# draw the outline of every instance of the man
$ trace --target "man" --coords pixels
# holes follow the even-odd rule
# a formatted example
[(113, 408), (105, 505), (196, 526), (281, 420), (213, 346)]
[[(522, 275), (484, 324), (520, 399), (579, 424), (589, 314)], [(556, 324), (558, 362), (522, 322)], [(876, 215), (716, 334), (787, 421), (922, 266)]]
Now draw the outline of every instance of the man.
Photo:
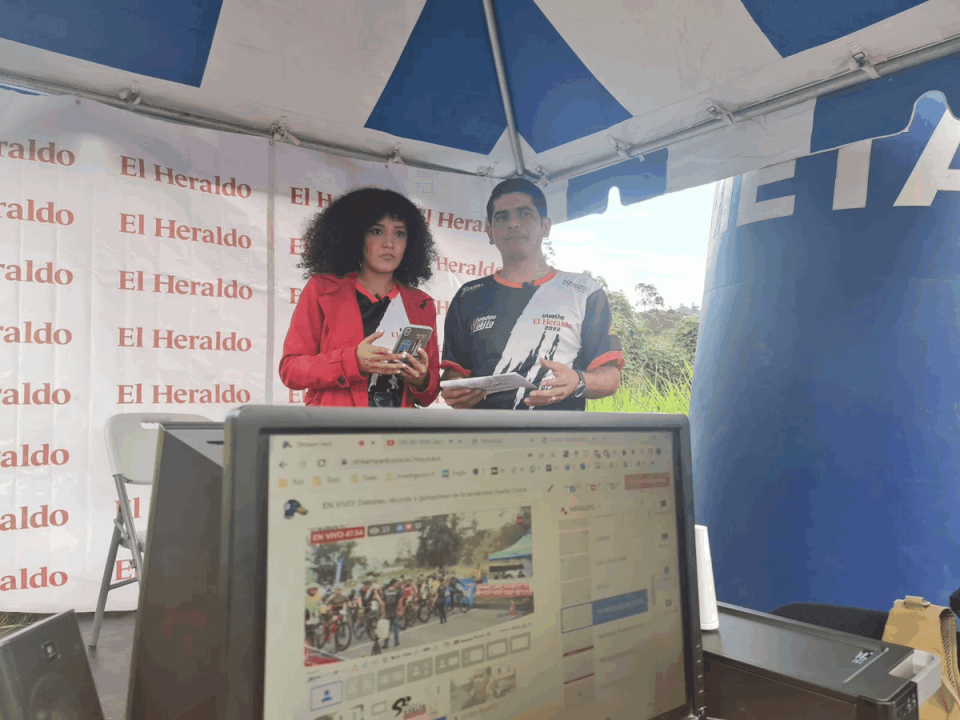
[(372, 601), (376, 599), (376, 589), (371, 580), (365, 579), (359, 592), (359, 597), (360, 603), (364, 609), (365, 615), (369, 616)]
[(446, 616), (447, 590), (446, 577), (440, 576), (439, 580), (435, 582), (435, 601), (437, 610), (440, 620), (440, 624), (444, 624), (448, 621)]
[(320, 585), (312, 583), (306, 586), (305, 620), (306, 638), (306, 644), (309, 646), (315, 646), (319, 644), (317, 636), (317, 632), (322, 620), (324, 601)]
[(317, 622), (320, 614), (320, 610), (324, 603), (324, 599), (320, 592), (321, 588), (317, 583), (311, 583), (306, 586), (306, 594), (305, 619), (307, 623)]
[(460, 582), (453, 571), (451, 572), (446, 579), (447, 590), (447, 595), (451, 600), (451, 611), (453, 608), (452, 604), (460, 587)]
[(552, 227), (542, 191), (534, 183), (518, 178), (505, 181), (496, 186), (487, 205), (488, 237), (501, 253), (503, 268), (494, 275), (466, 283), (452, 299), (446, 318), (442, 368), (443, 380), (518, 373), (539, 389), (496, 393), (486, 397), (483, 390), (442, 389), (442, 397), (451, 408), (474, 408), (585, 410), (586, 400), (609, 396), (617, 391), (624, 361), (619, 340), (612, 332), (609, 304), (601, 285), (587, 275), (557, 271), (547, 265), (541, 245)]
[[(411, 607), (411, 603), (416, 603), (416, 587), (413, 581), (404, 577), (401, 580), (402, 596), (402, 611), (398, 616), (398, 620), (404, 617), (409, 607)], [(406, 627), (413, 624), (413, 619), (408, 619)], [(414, 612), (414, 618), (416, 616)]]
[(343, 594), (341, 585), (334, 586), (336, 587), (329, 588), (325, 599), (330, 606), (341, 607), (347, 602), (347, 597)]
[(383, 600), (384, 618), (390, 621), (390, 627), (381, 649), (388, 649), (389, 645), (390, 633), (392, 631), (394, 638), (394, 646), (399, 646), (399, 618), (402, 614), (403, 610), (402, 603), (402, 592), (396, 578), (390, 580), (387, 586), (382, 593)]

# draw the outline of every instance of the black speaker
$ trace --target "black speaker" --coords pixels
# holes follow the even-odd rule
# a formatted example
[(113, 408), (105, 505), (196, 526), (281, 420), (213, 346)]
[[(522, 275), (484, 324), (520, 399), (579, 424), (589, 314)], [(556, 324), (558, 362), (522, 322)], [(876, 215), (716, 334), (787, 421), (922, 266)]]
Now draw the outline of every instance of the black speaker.
[(0, 637), (0, 720), (103, 720), (103, 714), (75, 614), (72, 610), (51, 617), (19, 631)]

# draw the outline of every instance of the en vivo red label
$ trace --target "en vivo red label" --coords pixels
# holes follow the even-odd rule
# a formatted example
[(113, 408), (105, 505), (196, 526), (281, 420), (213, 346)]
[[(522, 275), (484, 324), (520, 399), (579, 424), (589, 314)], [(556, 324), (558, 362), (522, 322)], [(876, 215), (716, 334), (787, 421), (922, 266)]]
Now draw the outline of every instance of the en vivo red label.
[(310, 537), (310, 543), (315, 545), (354, 540), (365, 538), (365, 527), (361, 526), (360, 527), (346, 528), (312, 531)]

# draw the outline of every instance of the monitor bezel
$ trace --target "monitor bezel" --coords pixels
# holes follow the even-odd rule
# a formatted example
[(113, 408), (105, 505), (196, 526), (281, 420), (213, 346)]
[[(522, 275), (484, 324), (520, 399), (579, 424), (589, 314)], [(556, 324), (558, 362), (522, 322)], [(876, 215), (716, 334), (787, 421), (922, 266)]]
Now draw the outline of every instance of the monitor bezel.
[[(674, 458), (680, 477), (675, 487), (678, 528), (678, 554), (684, 570), (681, 574), (681, 607), (684, 617), (684, 672), (687, 690), (686, 705), (659, 716), (665, 720), (697, 716), (704, 700), (703, 664), (696, 571), (691, 450), (688, 418), (684, 415), (562, 412), (527, 414), (494, 410), (454, 411), (395, 411), (366, 408), (326, 408), (267, 406), (244, 406), (231, 411), (225, 419), (224, 477), (219, 587), (226, 631), (221, 651), (222, 684), (217, 712), (221, 720), (263, 720), (264, 656), (256, 650), (265, 642), (266, 582), (267, 484), (261, 480), (267, 473), (269, 435), (311, 432), (356, 433), (462, 432), (559, 431), (582, 432), (662, 431), (674, 433)], [(245, 528), (243, 535), (232, 532), (237, 527)]]
[[(161, 525), (156, 518), (157, 508), (163, 504), (157, 502), (157, 494), (166, 494), (171, 490), (160, 482), (164, 469), (161, 463), (164, 447), (164, 442), (168, 440), (168, 436), (186, 444), (184, 440), (173, 433), (181, 431), (199, 431), (212, 433), (223, 440), (225, 426), (224, 422), (214, 421), (165, 421), (158, 422), (160, 430), (157, 443), (153, 481), (149, 490), (150, 502), (147, 520), (145, 549), (143, 555), (143, 576), (139, 582), (137, 609), (127, 682), (126, 712), (124, 717), (133, 718), (135, 697), (138, 692), (136, 681), (141, 652), (148, 652), (148, 644), (144, 637), (143, 612), (152, 589), (150, 568), (158, 553), (162, 553), (163, 543), (159, 542), (156, 533)], [(221, 552), (223, 534), (221, 524)], [(221, 673), (224, 666), (221, 659), (220, 665)], [(207, 457), (210, 461), (216, 464), (215, 459)], [(218, 587), (217, 595), (223, 599)], [(217, 567), (217, 579), (221, 567)], [(182, 712), (190, 708), (178, 708)]]

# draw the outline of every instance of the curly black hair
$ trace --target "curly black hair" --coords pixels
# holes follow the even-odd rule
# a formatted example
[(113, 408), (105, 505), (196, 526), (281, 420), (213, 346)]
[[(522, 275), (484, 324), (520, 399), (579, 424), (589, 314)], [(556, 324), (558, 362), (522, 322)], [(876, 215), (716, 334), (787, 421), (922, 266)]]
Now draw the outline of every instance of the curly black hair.
[(394, 273), (395, 280), (411, 287), (418, 287), (432, 277), (436, 253), (432, 235), (421, 210), (406, 197), (394, 191), (375, 187), (360, 187), (340, 196), (310, 220), (303, 234), (303, 249), (298, 267), (305, 269), (304, 278), (308, 279), (316, 274), (331, 274), (341, 277), (358, 270), (363, 252), (363, 243), (366, 232), (385, 216), (404, 223), (407, 231), (407, 244), (402, 261)]

